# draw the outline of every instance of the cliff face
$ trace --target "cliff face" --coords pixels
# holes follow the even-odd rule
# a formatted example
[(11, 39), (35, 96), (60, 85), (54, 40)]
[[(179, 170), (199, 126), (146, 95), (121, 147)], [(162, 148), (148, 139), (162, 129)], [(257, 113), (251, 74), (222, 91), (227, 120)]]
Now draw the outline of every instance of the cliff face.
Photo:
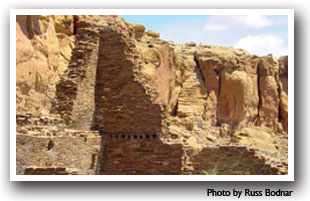
[(71, 56), (71, 52), (74, 47), (75, 36), (73, 33), (73, 16), (17, 16), (16, 23), (16, 85), (17, 111), (24, 111), (48, 114), (51, 107), (51, 103), (55, 95), (55, 90), (56, 84), (59, 80), (62, 74), (67, 68)]
[[(201, 174), (202, 170), (217, 169), (217, 174), (287, 174), (288, 89), (288, 57), (274, 58), (270, 55), (259, 57), (240, 49), (190, 43), (180, 45), (161, 40), (158, 32), (146, 31), (144, 25), (130, 24), (116, 16), (17, 16), (17, 75), (17, 133), (21, 140), (17, 143), (19, 158), (24, 157), (23, 150), (27, 152), (29, 161), (35, 161), (29, 153), (29, 147), (36, 146), (36, 135), (50, 139), (53, 135), (58, 139), (53, 141), (55, 146), (52, 150), (41, 148), (40, 163), (30, 163), (24, 158), (22, 162), (18, 159), (20, 174), (26, 168), (27, 172), (43, 174), (41, 169), (34, 171), (33, 167), (46, 168), (50, 167), (77, 168), (79, 173), (116, 174)], [(62, 133), (70, 132), (85, 133), (85, 143), (79, 147), (86, 153), (81, 156), (75, 151), (64, 151), (67, 155), (72, 155), (87, 165), (67, 162), (66, 156), (62, 158), (65, 162), (52, 162), (51, 157), (56, 158), (64, 150), (72, 150), (70, 143), (62, 143), (63, 134), (58, 137), (57, 128), (62, 128)], [(42, 119), (42, 115), (59, 119), (61, 126), (52, 122), (37, 127), (28, 119), (37, 118)], [(92, 129), (91, 138), (97, 132), (101, 132), (101, 139), (87, 145), (88, 133)], [(32, 140), (22, 140), (26, 136)], [(32, 134), (38, 129), (37, 135)]]

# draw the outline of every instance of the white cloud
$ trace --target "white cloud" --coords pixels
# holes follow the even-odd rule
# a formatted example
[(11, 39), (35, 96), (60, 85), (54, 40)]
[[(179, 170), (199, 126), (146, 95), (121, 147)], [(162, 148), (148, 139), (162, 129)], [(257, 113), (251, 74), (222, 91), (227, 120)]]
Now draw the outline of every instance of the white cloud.
[(273, 21), (265, 16), (259, 15), (251, 15), (247, 16), (233, 16), (232, 18), (241, 25), (243, 25), (249, 27), (258, 29), (269, 26), (273, 24)]
[(215, 15), (210, 17), (205, 25), (205, 30), (210, 31), (223, 31), (232, 28), (251, 28), (258, 29), (266, 27), (275, 24), (275, 21), (263, 15), (241, 15), (229, 16), (219, 15)]
[[(276, 57), (288, 54), (287, 45), (288, 44), (287, 37), (287, 22), (286, 17), (260, 16), (259, 17), (255, 16), (210, 16), (208, 19), (208, 23), (203, 19), (198, 21), (192, 20), (168, 23), (161, 25), (156, 31), (160, 32), (162, 39), (174, 41), (176, 43), (184, 43), (192, 41), (198, 43), (226, 46), (233, 46), (237, 48), (245, 49), (253, 54), (264, 55), (271, 53)], [(264, 27), (268, 27), (268, 29), (260, 29), (257, 27)]]
[(241, 39), (234, 44), (234, 48), (240, 48), (244, 49), (253, 54), (262, 55), (266, 55), (270, 53), (274, 54), (273, 55), (273, 56), (278, 57), (283, 55), (287, 55), (288, 51), (283, 38), (277, 36), (273, 34), (260, 34), (258, 35), (249, 35)]
[(224, 31), (228, 29), (228, 26), (216, 24), (206, 24), (205, 29), (205, 30), (210, 31)]

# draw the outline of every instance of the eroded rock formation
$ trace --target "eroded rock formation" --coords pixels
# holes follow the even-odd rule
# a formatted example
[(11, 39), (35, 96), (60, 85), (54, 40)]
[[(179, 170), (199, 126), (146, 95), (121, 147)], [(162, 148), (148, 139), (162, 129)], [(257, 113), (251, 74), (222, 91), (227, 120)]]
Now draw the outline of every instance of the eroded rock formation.
[[(71, 56), (71, 52), (74, 47), (75, 35), (73, 35), (73, 20), (73, 16), (63, 16), (63, 18), (51, 16), (17, 16), (16, 21), (16, 87), (17, 111), (33, 112), (41, 114), (48, 114), (54, 98), (56, 89), (56, 85), (64, 71), (68, 68), (68, 64)], [(71, 26), (64, 26), (69, 22)]]
[(160, 34), (153, 31), (146, 31), (143, 25), (128, 23), (117, 16), (17, 16), (16, 74), (17, 82), (16, 94), (17, 98), (17, 174), (200, 174), (204, 171), (217, 170), (216, 174), (287, 174), (288, 90), (288, 57), (275, 58), (270, 55), (260, 57), (239, 49), (192, 43), (181, 44), (160, 40)]

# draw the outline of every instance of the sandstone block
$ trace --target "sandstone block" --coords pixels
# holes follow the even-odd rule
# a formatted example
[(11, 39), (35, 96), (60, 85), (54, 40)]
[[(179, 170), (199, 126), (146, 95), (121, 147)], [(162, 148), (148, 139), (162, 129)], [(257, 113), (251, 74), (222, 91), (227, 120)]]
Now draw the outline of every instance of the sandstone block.
[(161, 35), (157, 32), (150, 30), (149, 30), (145, 32), (147, 36), (155, 38), (159, 38), (160, 36)]
[(140, 39), (142, 37), (145, 30), (145, 26), (141, 24), (131, 24), (133, 27), (135, 31), (135, 35), (136, 39)]

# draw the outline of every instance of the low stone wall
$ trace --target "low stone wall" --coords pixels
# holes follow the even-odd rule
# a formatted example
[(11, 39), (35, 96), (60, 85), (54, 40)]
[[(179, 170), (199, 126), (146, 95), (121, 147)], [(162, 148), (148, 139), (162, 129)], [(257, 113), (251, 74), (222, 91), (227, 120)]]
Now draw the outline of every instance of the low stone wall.
[[(68, 130), (66, 131), (52, 132), (48, 134), (43, 134), (43, 132), (37, 131), (30, 131), (26, 133), (17, 133), (16, 140), (16, 168), (17, 174), (39, 174), (43, 173), (46, 174), (51, 173), (55, 174), (60, 171), (49, 169), (52, 168), (69, 168), (78, 169), (75, 174), (95, 174), (98, 160), (98, 155), (101, 149), (101, 137), (97, 131), (84, 131)], [(40, 168), (37, 171), (36, 168)]]
[(102, 165), (99, 174), (120, 175), (172, 175), (181, 174), (182, 160), (182, 144), (163, 144), (156, 134), (106, 134), (104, 138), (104, 150), (101, 162)]
[(228, 175), (247, 174), (255, 175), (270, 174), (283, 174), (287, 173), (287, 163), (278, 162), (272, 161), (264, 156), (260, 155), (256, 150), (243, 146), (236, 145), (214, 146), (206, 146), (200, 151), (196, 151), (189, 147), (176, 143), (171, 143), (163, 142), (161, 132), (108, 133), (106, 133), (101, 136), (98, 131), (88, 131), (68, 129), (64, 126), (64, 122), (58, 115), (50, 116), (33, 116), (29, 114), (18, 113), (16, 118), (17, 122), (16, 148), (17, 154), (16, 162), (17, 166), (17, 174), (59, 174), (64, 175), (73, 174), (111, 174), (116, 175), (120, 174), (127, 175), (164, 175), (187, 174), (203, 174), (204, 171), (210, 174)]
[(281, 174), (278, 167), (273, 167), (262, 157), (257, 157), (255, 150), (248, 148), (244, 146), (209, 146), (203, 148), (203, 150), (198, 153), (192, 153), (191, 160), (193, 170), (192, 174), (205, 174), (202, 172), (207, 172), (208, 174), (227, 175), (272, 175)]

